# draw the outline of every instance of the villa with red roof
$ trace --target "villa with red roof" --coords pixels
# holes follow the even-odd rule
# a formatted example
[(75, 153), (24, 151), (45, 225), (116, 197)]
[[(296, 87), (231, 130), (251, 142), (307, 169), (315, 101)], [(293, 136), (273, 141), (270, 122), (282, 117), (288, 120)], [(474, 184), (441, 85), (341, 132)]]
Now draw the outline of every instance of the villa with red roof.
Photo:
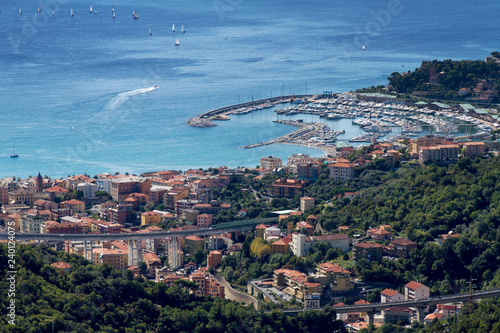
[(411, 282), (405, 285), (405, 300), (410, 300), (425, 299), (429, 298), (430, 292), (430, 288), (420, 283), (415, 281), (411, 281)]
[(56, 262), (50, 265), (52, 266), (52, 267), (63, 270), (68, 271), (73, 267), (69, 264), (65, 262)]
[(381, 303), (386, 303), (393, 302), (404, 301), (405, 299), (403, 295), (397, 291), (395, 290), (389, 289), (385, 289), (380, 293), (381, 295)]
[(71, 200), (61, 202), (61, 207), (63, 208), (67, 208), (71, 209), (73, 213), (81, 213), (85, 212), (85, 203), (81, 201), (75, 199), (71, 199)]

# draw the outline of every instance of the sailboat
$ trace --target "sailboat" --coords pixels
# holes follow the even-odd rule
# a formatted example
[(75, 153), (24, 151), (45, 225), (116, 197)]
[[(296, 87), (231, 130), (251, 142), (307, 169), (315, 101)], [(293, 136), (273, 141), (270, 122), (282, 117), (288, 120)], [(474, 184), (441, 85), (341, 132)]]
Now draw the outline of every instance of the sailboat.
[(22, 9), (19, 10), (19, 15), (22, 15)]
[(55, 14), (55, 9), (53, 8), (52, 12), (52, 16), (56, 15)]
[(114, 5), (113, 6), (111, 11), (114, 13), (115, 12)]
[(37, 10), (37, 13), (41, 13), (42, 10), (42, 6), (40, 4)]
[(175, 46), (179, 46), (180, 44), (178, 39), (177, 37), (175, 44)]
[(152, 36), (152, 32), (150, 27), (149, 30), (149, 35)]
[(73, 17), (74, 16), (74, 12), (72, 7), (71, 10), (70, 16)]
[(113, 12), (112, 18), (114, 19), (115, 17), (115, 13)]
[(19, 157), (19, 155), (15, 153), (15, 141), (14, 141), (12, 153), (10, 156), (11, 158), (15, 158)]
[(175, 33), (175, 25), (173, 24), (172, 28), (172, 32)]
[(97, 15), (97, 10), (95, 8), (94, 12), (94, 15)]
[(183, 27), (183, 24), (181, 27), (181, 32), (184, 33), (185, 33), (185, 31)]
[(93, 13), (92, 4), (90, 7), (90, 13), (92, 14)]
[(133, 14), (134, 15), (132, 15), (134, 19), (138, 19), (138, 13), (137, 15), (136, 11), (134, 7)]

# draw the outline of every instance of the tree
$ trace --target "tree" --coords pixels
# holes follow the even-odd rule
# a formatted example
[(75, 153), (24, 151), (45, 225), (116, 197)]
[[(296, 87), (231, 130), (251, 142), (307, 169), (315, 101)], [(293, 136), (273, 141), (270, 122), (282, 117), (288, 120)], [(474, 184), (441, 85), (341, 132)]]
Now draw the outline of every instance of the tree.
[(148, 273), (148, 268), (146, 263), (145, 262), (141, 262), (139, 265), (140, 273), (142, 275), (147, 275)]
[(95, 194), (96, 197), (110, 197), (110, 196), (106, 191), (102, 190), (98, 191)]

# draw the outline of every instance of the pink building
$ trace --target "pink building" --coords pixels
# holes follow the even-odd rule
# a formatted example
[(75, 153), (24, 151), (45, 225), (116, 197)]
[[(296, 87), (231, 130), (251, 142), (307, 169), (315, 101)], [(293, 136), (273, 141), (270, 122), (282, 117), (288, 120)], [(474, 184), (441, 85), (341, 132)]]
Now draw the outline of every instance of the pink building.
[(197, 216), (197, 226), (201, 228), (209, 228), (213, 221), (213, 215), (211, 214), (201, 214)]

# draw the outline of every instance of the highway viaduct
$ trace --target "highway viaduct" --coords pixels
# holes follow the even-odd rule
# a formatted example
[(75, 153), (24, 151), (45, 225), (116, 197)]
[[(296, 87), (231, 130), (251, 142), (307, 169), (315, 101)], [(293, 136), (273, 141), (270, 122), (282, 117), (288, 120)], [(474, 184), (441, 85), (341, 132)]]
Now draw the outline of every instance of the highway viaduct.
[(180, 238), (190, 236), (194, 236), (209, 237), (223, 233), (251, 230), (258, 224), (276, 222), (278, 218), (263, 218), (257, 219), (236, 221), (218, 224), (212, 228), (187, 230), (164, 231), (145, 233), (116, 233), (100, 234), (96, 233), (82, 234), (45, 234), (23, 233), (0, 233), (0, 240), (7, 240), (11, 238), (16, 241), (61, 242), (67, 241), (76, 242), (83, 242), (83, 252), (86, 259), (92, 261), (93, 257), (94, 242), (122, 240), (127, 242), (128, 246), (128, 264), (138, 266), (139, 262), (139, 250), (138, 241), (148, 239), (166, 239), (170, 265), (174, 268), (181, 266), (180, 257)]
[[(448, 295), (435, 297), (424, 299), (410, 300), (397, 302), (381, 303), (375, 303), (363, 305), (351, 305), (336, 307), (333, 309), (338, 313), (356, 313), (363, 312), (367, 313), (368, 323), (369, 324), (374, 322), (374, 314), (390, 307), (398, 307), (415, 308), (417, 313), (417, 318), (420, 323), (423, 323), (425, 315), (424, 310), (429, 306), (446, 303), (454, 303), (488, 298), (500, 296), (500, 289), (490, 289), (492, 290), (479, 291), (468, 293)], [(298, 310), (284, 310), (284, 312), (293, 313), (304, 311), (304, 309)]]

